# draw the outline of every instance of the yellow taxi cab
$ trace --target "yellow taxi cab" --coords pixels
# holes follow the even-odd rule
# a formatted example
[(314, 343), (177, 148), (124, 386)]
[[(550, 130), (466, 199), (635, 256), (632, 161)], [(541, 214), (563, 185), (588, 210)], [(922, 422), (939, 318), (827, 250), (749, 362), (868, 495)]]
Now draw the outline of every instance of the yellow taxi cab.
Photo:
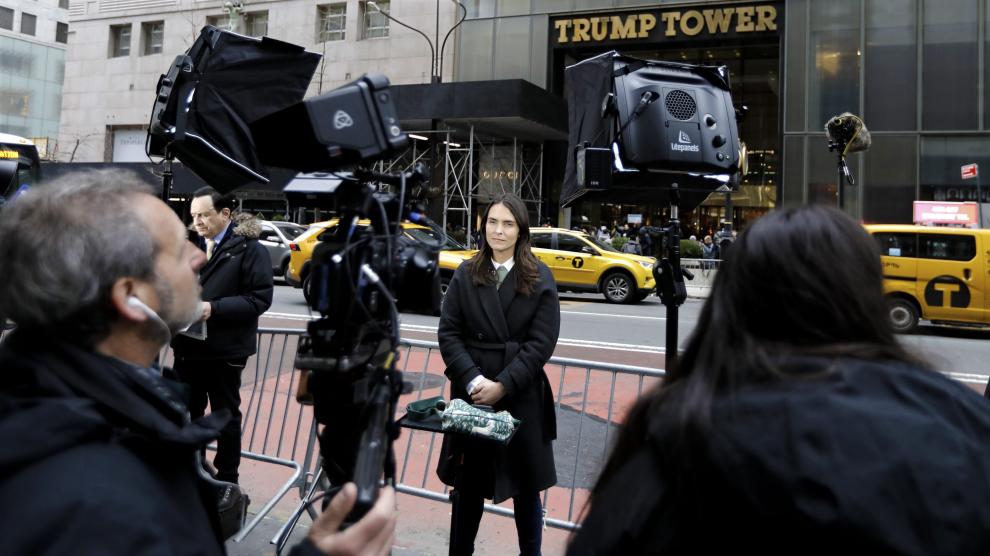
[(531, 229), (533, 253), (551, 269), (560, 291), (573, 291), (602, 293), (606, 300), (612, 303), (637, 303), (654, 291), (656, 286), (652, 271), (656, 258), (623, 253), (608, 244), (583, 232), (558, 228), (538, 227)]
[[(310, 266), (313, 250), (318, 242), (326, 235), (332, 234), (339, 222), (338, 218), (312, 224), (309, 228), (289, 244), (290, 260), (284, 276), (286, 283), (296, 288), (302, 288), (306, 301), (310, 302)], [(448, 237), (442, 246), (439, 256), (439, 264), (442, 276), (452, 275), (461, 262), (473, 256), (474, 251), (465, 250), (463, 246)], [(407, 222), (402, 222), (403, 234), (409, 239), (434, 244), (440, 242), (440, 234), (425, 226)], [(358, 226), (370, 226), (370, 220), (360, 220)]]
[(903, 333), (912, 331), (923, 318), (935, 324), (968, 325), (985, 326), (990, 325), (990, 230), (904, 225), (865, 225), (867, 230), (880, 246), (884, 278), (884, 290), (888, 299), (889, 317), (895, 331)]

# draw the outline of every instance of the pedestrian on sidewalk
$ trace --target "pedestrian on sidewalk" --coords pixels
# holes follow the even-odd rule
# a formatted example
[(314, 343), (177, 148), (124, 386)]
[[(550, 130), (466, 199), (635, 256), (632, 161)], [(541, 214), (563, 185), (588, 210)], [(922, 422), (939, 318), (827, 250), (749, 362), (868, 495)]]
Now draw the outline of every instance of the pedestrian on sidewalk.
[(544, 516), (539, 493), (557, 483), (552, 444), (557, 435), (552, 390), (543, 368), (555, 349), (559, 333), (560, 311), (555, 282), (549, 268), (532, 254), (527, 208), (514, 194), (497, 197), (484, 212), (484, 240), (477, 254), (457, 269), (446, 292), (438, 332), (440, 348), (451, 385), (451, 397), (509, 412), (522, 423), (507, 446), (484, 440), (448, 435), (444, 437), (437, 474), (444, 483), (453, 487), (449, 554), (453, 556), (472, 555), (486, 497), (498, 503), (512, 497), (520, 553), (524, 556), (540, 556)]
[(172, 342), (175, 358), (174, 368), (179, 378), (190, 387), (189, 409), (194, 419), (204, 415), (209, 401), (211, 412), (226, 410), (232, 415), (218, 440), (214, 462), (217, 480), (234, 484), (238, 483), (241, 446), (241, 421), (240, 398), (241, 374), (249, 357), (256, 352), (258, 319), (270, 307), (273, 297), (273, 277), (271, 261), (267, 251), (258, 241), (261, 230), (260, 222), (249, 215), (234, 215), (236, 200), (232, 195), (222, 195), (211, 187), (205, 187), (194, 192), (190, 210), (196, 235), (193, 242), (205, 252), (207, 261), (200, 272), (199, 282), (203, 286), (200, 319), (206, 326), (206, 339), (201, 339), (179, 334)]
[(591, 494), (582, 525), (568, 547), (569, 556), (625, 554), (882, 554), (941, 556), (990, 554), (990, 404), (973, 390), (937, 372), (904, 349), (889, 325), (879, 249), (861, 225), (838, 210), (817, 206), (776, 210), (747, 227), (722, 265), (686, 350), (661, 384), (637, 401)]

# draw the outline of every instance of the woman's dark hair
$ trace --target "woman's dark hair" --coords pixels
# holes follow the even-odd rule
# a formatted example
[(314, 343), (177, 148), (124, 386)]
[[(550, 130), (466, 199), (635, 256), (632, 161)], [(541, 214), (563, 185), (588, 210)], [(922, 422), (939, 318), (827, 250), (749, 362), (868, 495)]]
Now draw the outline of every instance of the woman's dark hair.
[(480, 231), (480, 251), (468, 261), (468, 270), (473, 282), (476, 286), (496, 284), (496, 279), (491, 262), (493, 252), (487, 241), (486, 227), (490, 211), (495, 205), (503, 205), (509, 210), (516, 222), (518, 230), (518, 237), (514, 250), (514, 264), (513, 269), (516, 273), (516, 291), (529, 296), (534, 290), (534, 286), (539, 278), (538, 259), (532, 254), (528, 212), (522, 200), (511, 194), (503, 194), (495, 197), (485, 210), (482, 220), (482, 227)]
[(923, 365), (899, 345), (887, 319), (879, 248), (862, 227), (844, 213), (828, 207), (808, 206), (777, 210), (754, 222), (741, 234), (722, 263), (695, 330), (679, 362), (668, 371), (663, 384), (640, 398), (631, 410), (614, 449), (592, 493), (592, 498), (657, 431), (672, 432), (678, 449), (664, 458), (674, 472), (688, 472), (692, 455), (703, 448), (709, 429), (714, 399), (743, 385), (787, 379), (787, 358), (811, 356), (833, 359), (842, 357), (896, 361)]

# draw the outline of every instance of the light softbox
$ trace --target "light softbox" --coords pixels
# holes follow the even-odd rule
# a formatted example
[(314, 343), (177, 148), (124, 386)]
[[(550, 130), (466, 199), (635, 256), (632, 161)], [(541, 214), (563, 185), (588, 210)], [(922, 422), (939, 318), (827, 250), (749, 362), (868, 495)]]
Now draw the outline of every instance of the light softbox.
[(320, 59), (320, 54), (308, 52), (302, 47), (266, 37), (258, 38), (248, 37), (207, 26), (185, 54), (177, 58), (168, 72), (160, 77), (157, 97), (152, 111), (147, 148), (150, 156), (165, 156), (167, 149), (207, 183), (223, 193), (247, 185), (268, 184), (271, 172), (258, 157), (249, 125), (267, 115), (301, 102)]
[[(621, 55), (613, 51), (579, 62), (565, 70), (565, 92), (569, 113), (569, 146), (561, 200), (563, 207), (580, 200), (662, 204), (669, 202), (670, 185), (676, 182), (681, 192), (680, 207), (690, 211), (715, 190), (738, 179), (739, 140), (725, 68), (643, 60)], [(607, 175), (601, 174), (602, 168), (608, 168)]]

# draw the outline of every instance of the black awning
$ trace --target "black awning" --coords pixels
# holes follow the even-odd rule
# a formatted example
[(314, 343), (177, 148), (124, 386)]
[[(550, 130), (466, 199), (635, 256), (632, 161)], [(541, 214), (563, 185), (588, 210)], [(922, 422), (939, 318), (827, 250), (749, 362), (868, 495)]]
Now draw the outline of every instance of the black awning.
[(563, 99), (525, 80), (509, 80), (483, 81), (412, 85), (397, 85), (392, 87), (396, 108), (404, 130), (429, 129), (431, 120), (440, 120), (446, 125), (454, 127), (474, 126), (477, 133), (527, 141), (567, 140), (567, 108)]

